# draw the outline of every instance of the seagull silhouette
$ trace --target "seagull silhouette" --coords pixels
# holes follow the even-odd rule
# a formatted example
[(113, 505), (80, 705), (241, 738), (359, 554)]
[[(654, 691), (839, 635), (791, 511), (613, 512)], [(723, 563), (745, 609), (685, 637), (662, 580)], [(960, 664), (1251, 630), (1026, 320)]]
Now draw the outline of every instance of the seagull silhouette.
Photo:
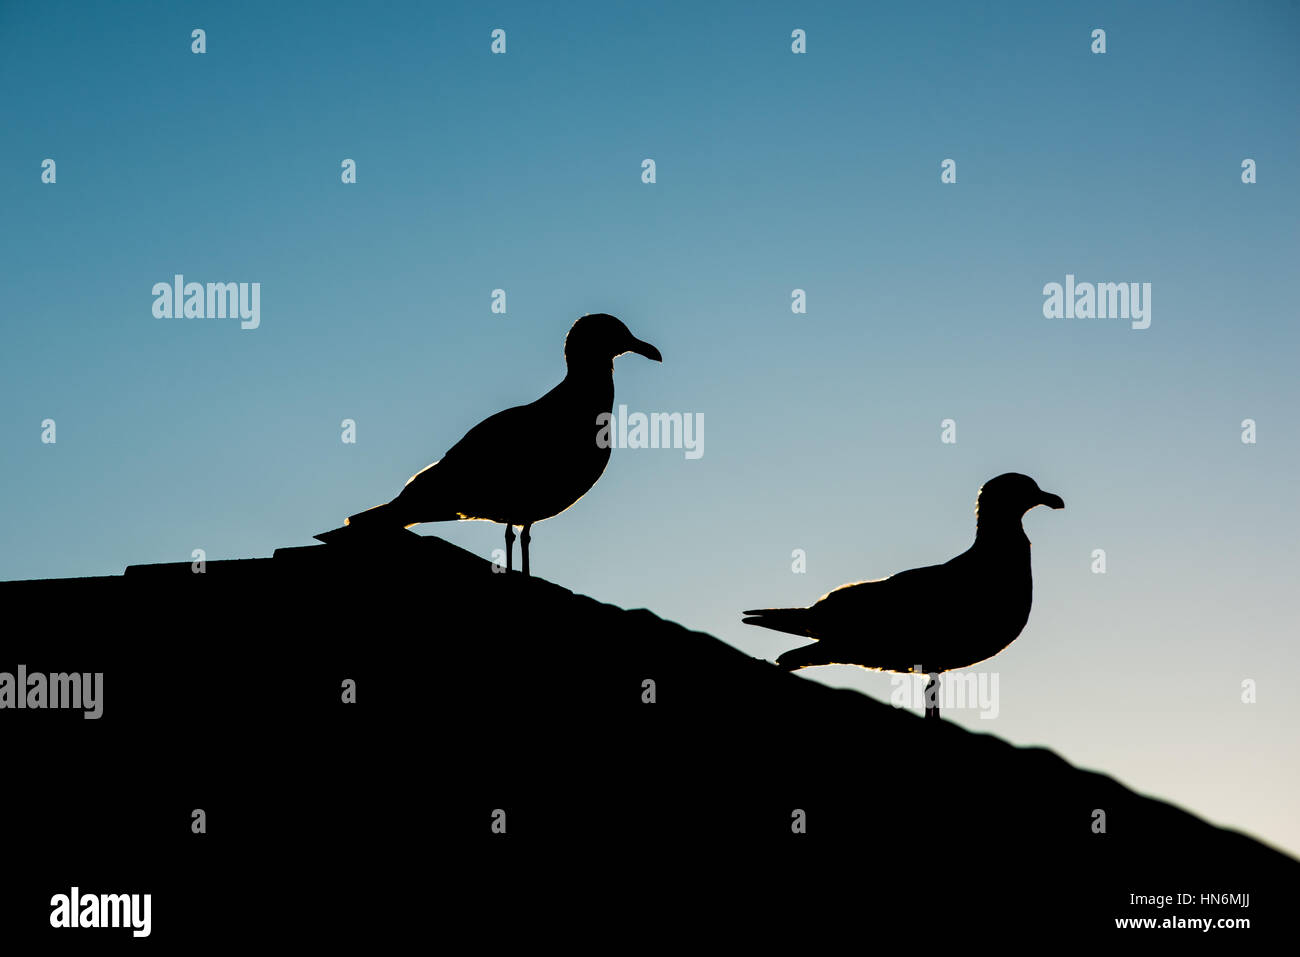
[(777, 665), (788, 670), (831, 664), (852, 664), (879, 671), (910, 672), (917, 664), (927, 674), (968, 667), (1002, 651), (1021, 633), (1029, 616), (1032, 594), (1030, 543), (1020, 523), (1026, 511), (1040, 504), (1059, 510), (1065, 506), (1060, 496), (1042, 491), (1033, 479), (1020, 473), (1005, 473), (985, 482), (977, 497), (975, 542), (968, 550), (943, 564), (907, 570), (883, 579), (851, 583), (838, 587), (809, 607), (745, 610), (744, 623), (815, 639), (816, 643), (797, 648), (778, 656)]
[[(658, 348), (633, 336), (624, 323), (608, 314), (590, 314), (577, 319), (566, 336), (564, 352), (568, 372), (557, 386), (535, 402), (496, 413), (474, 427), (440, 459), (411, 477), (396, 499), (349, 517), (344, 525), (369, 532), (398, 532), (419, 523), (469, 519), (505, 523), (507, 569), (511, 569), (515, 526), (521, 526), (522, 574), (529, 575), (530, 526), (566, 510), (591, 489), (605, 469), (611, 453), (608, 442), (598, 442), (598, 415), (613, 410), (613, 359), (629, 351), (662, 362)], [(328, 542), (349, 534), (346, 529), (337, 529), (315, 537)]]

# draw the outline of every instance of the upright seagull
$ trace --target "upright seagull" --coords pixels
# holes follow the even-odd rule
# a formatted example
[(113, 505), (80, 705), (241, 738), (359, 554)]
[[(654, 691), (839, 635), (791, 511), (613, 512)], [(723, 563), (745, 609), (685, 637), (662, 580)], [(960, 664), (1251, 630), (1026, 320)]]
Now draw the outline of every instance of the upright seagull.
[[(662, 362), (659, 349), (634, 337), (622, 321), (608, 314), (589, 314), (576, 320), (565, 339), (566, 376), (554, 389), (530, 404), (500, 411), (474, 427), (440, 459), (411, 477), (396, 499), (349, 517), (344, 524), (368, 531), (399, 531), (419, 523), (467, 519), (505, 523), (507, 569), (511, 568), (515, 525), (521, 526), (522, 574), (529, 575), (529, 546), (531, 525), (565, 511), (595, 485), (610, 457), (609, 442), (598, 442), (600, 413), (610, 414), (614, 404), (613, 359), (629, 351)], [(349, 533), (341, 529), (315, 536), (329, 542)]]
[(909, 672), (917, 665), (932, 677), (930, 688), (937, 687), (935, 673), (968, 667), (1002, 651), (1021, 633), (1029, 616), (1032, 594), (1030, 543), (1021, 525), (1023, 515), (1038, 504), (1061, 510), (1065, 504), (1059, 496), (1042, 491), (1033, 479), (1018, 473), (1004, 473), (984, 483), (977, 496), (975, 541), (969, 549), (944, 564), (911, 569), (883, 579), (841, 585), (809, 607), (745, 610), (745, 623), (818, 640), (780, 655), (776, 663), (787, 671), (828, 664), (851, 664), (882, 671)]

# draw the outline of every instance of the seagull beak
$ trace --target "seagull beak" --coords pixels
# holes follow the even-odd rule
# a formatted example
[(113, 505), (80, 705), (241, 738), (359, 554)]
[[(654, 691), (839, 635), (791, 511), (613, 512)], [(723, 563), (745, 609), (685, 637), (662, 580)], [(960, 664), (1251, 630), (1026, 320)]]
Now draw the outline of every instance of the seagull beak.
[(1043, 492), (1038, 504), (1045, 505), (1053, 509), (1062, 509), (1065, 507), (1063, 499), (1055, 494)]
[(638, 354), (655, 361), (662, 362), (662, 356), (659, 350), (654, 346), (641, 340), (633, 338), (627, 351)]

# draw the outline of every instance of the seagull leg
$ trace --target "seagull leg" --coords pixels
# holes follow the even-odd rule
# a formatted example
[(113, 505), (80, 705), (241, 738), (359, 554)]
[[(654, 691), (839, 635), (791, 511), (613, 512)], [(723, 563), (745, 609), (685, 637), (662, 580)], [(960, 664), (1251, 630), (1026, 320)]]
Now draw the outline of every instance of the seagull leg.
[(940, 716), (940, 710), (938, 697), (939, 691), (939, 680), (938, 673), (931, 672), (925, 690), (925, 718), (938, 720)]
[(524, 577), (530, 577), (529, 564), (529, 545), (531, 538), (531, 523), (525, 523), (522, 528), (522, 533), (520, 538), (522, 559), (522, 572)]
[(516, 537), (512, 524), (507, 523), (505, 531), (506, 553), (506, 569), (508, 573), (512, 567), (512, 562), (513, 544)]

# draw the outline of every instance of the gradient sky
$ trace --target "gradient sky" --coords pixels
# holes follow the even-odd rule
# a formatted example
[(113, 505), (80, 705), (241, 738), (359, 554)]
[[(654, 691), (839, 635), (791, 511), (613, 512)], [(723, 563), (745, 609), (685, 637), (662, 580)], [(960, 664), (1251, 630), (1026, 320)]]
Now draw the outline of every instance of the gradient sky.
[[(617, 360), (617, 400), (634, 410), (704, 413), (704, 457), (690, 462), (679, 450), (617, 450), (601, 482), (571, 512), (534, 528), (534, 573), (605, 601), (654, 611), (768, 659), (799, 642), (740, 624), (741, 608), (809, 603), (837, 584), (945, 560), (970, 545), (977, 487), (1001, 471), (1023, 471), (1068, 502), (1064, 512), (1031, 511), (1036, 603), (1022, 638), (985, 667), (1000, 673), (1000, 716), (944, 713), (970, 729), (1052, 748), (1071, 761), (1300, 854), (1297, 601), (1300, 470), (1297, 302), (1300, 9), (1295, 3), (608, 4), (80, 4), (0, 2), (0, 260), (5, 292), (0, 374), (1, 579), (117, 574), (128, 564), (266, 556), (386, 499), (488, 413), (535, 399), (563, 376), (562, 337), (579, 314), (611, 311), (665, 354), (662, 366), (633, 355)], [(261, 282), (261, 324), (154, 318), (150, 288), (179, 272), (192, 280)], [(1152, 283), (1152, 323), (1044, 319), (1042, 287), (1065, 278)], [(839, 666), (802, 674), (888, 700), (890, 677)], [(501, 543), (500, 525), (422, 526), (487, 558)], [(507, 29), (507, 55), (488, 53), (494, 27)], [(807, 289), (808, 314), (791, 314), (791, 289)], [(789, 52), (793, 28), (807, 30), (808, 54)], [(340, 184), (342, 159), (357, 160), (358, 183)], [(1092, 28), (1107, 30), (1107, 54), (1090, 53)], [(40, 443), (42, 419), (57, 420), (57, 445)], [(207, 30), (207, 54), (189, 52), (194, 27)], [(507, 316), (489, 311), (496, 287), (508, 291)], [(942, 419), (957, 420), (957, 444), (940, 443)], [(958, 183), (940, 184), (943, 159), (957, 160)], [(1257, 420), (1258, 444), (1241, 443), (1242, 419)], [(57, 184), (40, 183), (43, 158), (57, 160)], [(1245, 157), (1258, 162), (1258, 184), (1239, 181)], [(356, 445), (340, 442), (341, 419), (357, 421)], [(1239, 701), (1244, 678), (1258, 681), (1258, 703)], [(1094, 548), (1107, 550), (1107, 574), (1090, 572)], [(645, 157), (657, 160), (657, 184), (640, 182)], [(807, 574), (791, 573), (793, 549), (807, 551)], [(871, 742), (843, 760), (870, 765)], [(897, 778), (895, 763), (862, 771)]]

